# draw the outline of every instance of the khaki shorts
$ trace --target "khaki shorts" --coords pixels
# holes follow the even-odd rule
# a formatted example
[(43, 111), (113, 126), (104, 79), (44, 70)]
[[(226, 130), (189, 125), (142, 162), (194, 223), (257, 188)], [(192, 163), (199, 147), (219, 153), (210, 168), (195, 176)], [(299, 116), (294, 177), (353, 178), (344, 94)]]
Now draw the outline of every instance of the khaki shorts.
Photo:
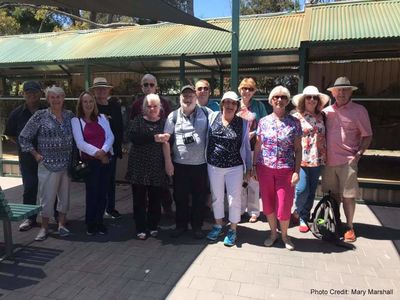
[(353, 163), (354, 164), (346, 164), (338, 166), (325, 166), (322, 172), (322, 190), (325, 194), (330, 191), (334, 194), (338, 194), (345, 198), (359, 198), (359, 188), (357, 176), (358, 170), (358, 165)]

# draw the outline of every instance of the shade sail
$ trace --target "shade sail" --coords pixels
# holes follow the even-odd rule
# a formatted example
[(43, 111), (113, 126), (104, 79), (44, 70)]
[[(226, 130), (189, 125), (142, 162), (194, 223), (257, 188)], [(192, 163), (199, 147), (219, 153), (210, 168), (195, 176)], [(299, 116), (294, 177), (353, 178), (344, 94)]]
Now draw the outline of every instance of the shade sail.
[(225, 29), (215, 26), (186, 13), (161, 0), (78, 0), (23, 0), (21, 1), (9, 0), (8, 3), (19, 3), (51, 6), (72, 9), (79, 9), (120, 15), (150, 19), (159, 21), (163, 21), (200, 27), (223, 31), (227, 31)]

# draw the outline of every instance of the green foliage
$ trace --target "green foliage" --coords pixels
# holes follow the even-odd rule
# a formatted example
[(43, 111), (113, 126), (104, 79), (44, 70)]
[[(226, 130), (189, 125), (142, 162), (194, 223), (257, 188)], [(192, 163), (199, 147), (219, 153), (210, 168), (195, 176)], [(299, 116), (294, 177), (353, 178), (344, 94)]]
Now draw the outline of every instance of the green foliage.
[(240, 0), (240, 11), (242, 15), (257, 14), (261, 14), (279, 12), (290, 11), (295, 10), (299, 10), (300, 7), (299, 0), (293, 0), (295, 1), (289, 0)]
[(9, 35), (18, 34), (20, 31), (20, 25), (16, 20), (16, 19), (11, 16), (8, 15), (6, 11), (0, 11), (0, 35)]

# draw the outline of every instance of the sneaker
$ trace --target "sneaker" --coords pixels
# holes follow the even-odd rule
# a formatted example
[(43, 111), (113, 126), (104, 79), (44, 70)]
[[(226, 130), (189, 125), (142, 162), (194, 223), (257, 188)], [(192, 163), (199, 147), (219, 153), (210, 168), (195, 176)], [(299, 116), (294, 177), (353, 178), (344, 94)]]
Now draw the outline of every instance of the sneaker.
[(35, 238), (35, 241), (43, 241), (47, 239), (48, 234), (47, 229), (43, 228), (40, 228), (39, 232)]
[(178, 227), (176, 228), (170, 233), (170, 237), (175, 238), (176, 238), (184, 234), (187, 230), (187, 229), (182, 227)]
[(286, 236), (284, 239), (282, 236), (282, 239), (285, 245), (285, 248), (289, 250), (289, 251), (293, 251), (295, 249), (294, 245), (291, 240), (289, 236)]
[(146, 233), (142, 232), (141, 232), (137, 234), (137, 238), (140, 240), (145, 240), (147, 237)]
[(346, 231), (344, 235), (344, 241), (347, 242), (355, 242), (356, 240), (356, 236), (354, 230), (355, 229), (350, 229)]
[(300, 219), (299, 231), (302, 233), (307, 233), (309, 230), (309, 228), (305, 221), (302, 219)]
[(97, 228), (98, 233), (102, 235), (106, 235), (108, 232), (108, 231), (105, 225), (103, 224), (99, 224), (98, 223)]
[(224, 241), (224, 245), (230, 247), (234, 246), (236, 241), (236, 231), (231, 229), (229, 229), (226, 236), (225, 235)]
[(152, 230), (151, 229), (150, 234), (152, 237), (157, 237), (158, 235), (158, 230)]
[(208, 240), (215, 241), (217, 240), (220, 235), (221, 237), (222, 231), (222, 226), (220, 225), (213, 225), (212, 230), (208, 233), (206, 237)]
[(60, 226), (58, 229), (59, 236), (62, 237), (66, 237), (70, 235), (70, 231), (65, 227), (64, 226)]
[(106, 211), (105, 214), (106, 217), (109, 217), (113, 219), (120, 219), (122, 217), (120, 213), (115, 209), (114, 209), (110, 211)]
[(22, 223), (21, 223), (19, 227), (19, 231), (27, 231), (31, 229), (32, 227), (36, 225), (36, 221), (29, 219), (24, 220)]
[(86, 234), (90, 236), (92, 236), (96, 234), (97, 230), (97, 226), (93, 224), (89, 224), (91, 225), (87, 225), (87, 230)]

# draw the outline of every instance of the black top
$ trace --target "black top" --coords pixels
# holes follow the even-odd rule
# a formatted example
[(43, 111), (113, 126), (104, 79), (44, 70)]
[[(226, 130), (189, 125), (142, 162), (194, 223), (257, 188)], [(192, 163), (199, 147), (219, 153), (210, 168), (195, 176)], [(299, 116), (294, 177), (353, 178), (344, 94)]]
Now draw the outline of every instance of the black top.
[[(12, 137), (14, 137), (16, 142), (17, 142), (18, 150), (19, 154), (21, 152), (19, 143), (18, 138), (22, 130), (25, 126), (26, 124), (33, 114), (31, 112), (27, 107), (25, 103), (24, 103), (13, 110), (10, 115), (7, 121), (6, 126), (4, 133), (6, 135)], [(47, 106), (41, 105), (39, 105), (39, 109), (45, 109), (46, 107)], [(34, 146), (37, 146), (37, 142), (35, 140), (34, 142)]]
[(235, 116), (231, 122), (225, 127), (222, 122), (221, 114), (219, 114), (211, 126), (209, 132), (209, 138), (207, 150), (207, 162), (211, 165), (221, 168), (228, 168), (238, 166), (243, 164), (240, 152), (242, 141), (243, 119), (239, 117)]
[(114, 136), (113, 150), (115, 155), (120, 158), (122, 158), (122, 151), (123, 129), (123, 120), (122, 116), (121, 107), (117, 99), (115, 98), (110, 98), (108, 104), (108, 105), (97, 104), (99, 113), (104, 114), (108, 119), (110, 123), (111, 130)]

